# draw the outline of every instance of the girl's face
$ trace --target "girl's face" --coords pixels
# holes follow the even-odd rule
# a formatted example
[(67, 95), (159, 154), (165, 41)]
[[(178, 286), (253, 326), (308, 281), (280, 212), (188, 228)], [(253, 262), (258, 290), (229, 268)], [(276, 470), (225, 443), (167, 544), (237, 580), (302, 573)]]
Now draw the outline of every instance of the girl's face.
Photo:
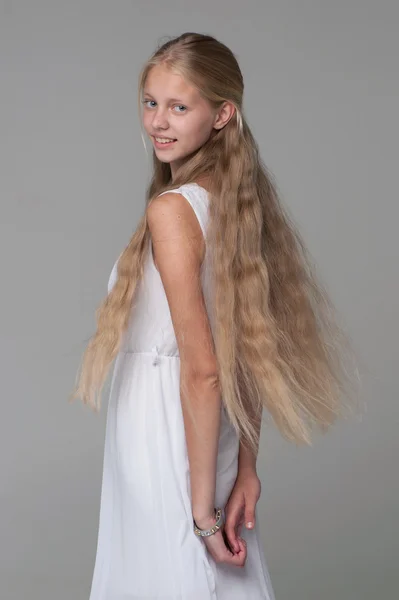
[[(172, 176), (187, 157), (198, 149), (208, 140), (214, 126), (218, 127), (218, 112), (210, 107), (207, 101), (202, 98), (197, 90), (185, 82), (181, 75), (175, 74), (161, 65), (152, 68), (147, 78), (142, 97), (143, 105), (143, 125), (153, 145), (156, 154), (160, 161), (170, 163)], [(168, 143), (157, 142), (156, 138), (168, 138), (176, 141)]]

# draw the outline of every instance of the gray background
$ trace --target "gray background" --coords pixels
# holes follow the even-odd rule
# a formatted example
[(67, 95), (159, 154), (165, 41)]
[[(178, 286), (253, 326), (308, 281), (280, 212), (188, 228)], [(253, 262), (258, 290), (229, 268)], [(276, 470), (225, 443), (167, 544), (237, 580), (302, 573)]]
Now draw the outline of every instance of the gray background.
[[(397, 598), (399, 543), (397, 356), (398, 256), (397, 230), (398, 109), (398, 7), (395, 2), (283, 0), (271, 2), (191, 1), (35, 1), (0, 2), (1, 130), (1, 207), (0, 254), (2, 282), (1, 338), (2, 390), (1, 447), (1, 599), (81, 600), (88, 599), (96, 548), (106, 410), (96, 416), (80, 403), (67, 404), (82, 351), (95, 326), (94, 310), (104, 296), (112, 263), (126, 245), (142, 213), (149, 166), (142, 144), (136, 108), (137, 77), (140, 67), (163, 37), (189, 30), (212, 34), (231, 47), (240, 62), (246, 85), (244, 108), (265, 160), (277, 178), (284, 201), (290, 206), (365, 366), (364, 390), (367, 412), (362, 421), (344, 422), (307, 449), (287, 444), (271, 427), (263, 429), (259, 469), (263, 484), (259, 510), (263, 540), (277, 600), (385, 600)], [(108, 381), (102, 404), (107, 404)]]

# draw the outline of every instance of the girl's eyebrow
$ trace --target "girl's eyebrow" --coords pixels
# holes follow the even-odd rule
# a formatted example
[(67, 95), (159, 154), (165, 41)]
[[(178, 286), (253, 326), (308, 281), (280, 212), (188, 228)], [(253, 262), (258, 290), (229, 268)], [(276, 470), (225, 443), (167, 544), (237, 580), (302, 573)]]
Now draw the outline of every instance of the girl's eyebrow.
[[(168, 102), (182, 102), (181, 99), (177, 98), (170, 98), (169, 97)], [(154, 97), (148, 92), (144, 91), (143, 94), (145, 96), (151, 96), (152, 99)]]

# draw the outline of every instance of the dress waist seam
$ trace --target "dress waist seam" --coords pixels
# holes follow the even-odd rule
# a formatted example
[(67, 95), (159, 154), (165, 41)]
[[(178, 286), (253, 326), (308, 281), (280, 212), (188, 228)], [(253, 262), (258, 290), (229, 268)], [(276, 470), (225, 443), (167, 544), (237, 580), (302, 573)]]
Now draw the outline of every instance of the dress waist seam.
[(122, 349), (118, 351), (122, 354), (143, 355), (148, 355), (152, 356), (155, 354), (163, 358), (180, 358), (180, 355), (174, 355), (164, 354), (157, 352), (150, 351), (150, 350), (146, 351), (130, 350)]

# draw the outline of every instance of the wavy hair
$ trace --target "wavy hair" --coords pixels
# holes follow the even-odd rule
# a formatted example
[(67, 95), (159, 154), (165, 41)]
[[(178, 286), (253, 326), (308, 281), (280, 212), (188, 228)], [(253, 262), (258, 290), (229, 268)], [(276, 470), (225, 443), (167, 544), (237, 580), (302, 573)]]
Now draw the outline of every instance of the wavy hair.
[(212, 36), (187, 32), (164, 43), (145, 64), (139, 76), (139, 113), (145, 80), (153, 66), (161, 65), (182, 76), (217, 110), (227, 100), (235, 106), (235, 114), (221, 130), (213, 130), (208, 141), (184, 162), (172, 181), (170, 165), (159, 160), (153, 150), (153, 174), (146, 193), (146, 206), (143, 216), (118, 262), (116, 283), (96, 311), (97, 329), (85, 349), (80, 377), (70, 400), (78, 397), (96, 411), (100, 408), (101, 392), (110, 366), (117, 353), (131, 314), (135, 289), (143, 273), (150, 235), (146, 215), (148, 204), (160, 193), (206, 176), (210, 200), (208, 228), (206, 241), (212, 263), (215, 323), (214, 340), (222, 399), (231, 422), (243, 441), (255, 450), (260, 440), (254, 418), (265, 408), (284, 437), (292, 442), (311, 444), (311, 428), (316, 425), (324, 432), (339, 417), (344, 417), (352, 404), (352, 386), (357, 369), (351, 370), (353, 355), (348, 339), (337, 322), (332, 304), (320, 282), (316, 280), (315, 268), (292, 220), (282, 205), (272, 176), (262, 161), (258, 147), (243, 113), (244, 82), (237, 60), (230, 49)]

